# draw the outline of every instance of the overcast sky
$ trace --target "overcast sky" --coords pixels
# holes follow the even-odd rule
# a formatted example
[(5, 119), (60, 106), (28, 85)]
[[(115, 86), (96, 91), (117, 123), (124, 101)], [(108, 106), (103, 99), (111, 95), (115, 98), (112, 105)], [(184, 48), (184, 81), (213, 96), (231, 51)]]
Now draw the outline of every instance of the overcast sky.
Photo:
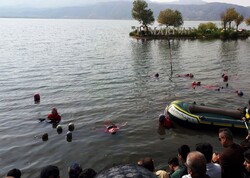
[[(87, 3), (92, 3), (104, 1), (115, 1), (113, 0), (0, 0), (0, 7), (3, 6), (9, 6), (28, 7), (54, 7), (71, 6), (84, 5)], [(220, 2), (236, 4), (244, 6), (250, 6), (250, 0), (205, 0), (203, 1), (210, 2)], [(170, 2), (175, 1), (177, 0), (150, 0), (153, 2)], [(118, 1), (122, 1), (120, 0), (115, 0)], [(130, 0), (131, 2), (134, 0)], [(185, 0), (188, 1), (190, 0)]]
[[(250, 0), (205, 0), (203, 1), (210, 2), (218, 2), (227, 3), (240, 5), (245, 6), (250, 6)], [(161, 2), (171, 2), (176, 0), (152, 0), (150, 1)], [(187, 1), (189, 0), (185, 0)]]

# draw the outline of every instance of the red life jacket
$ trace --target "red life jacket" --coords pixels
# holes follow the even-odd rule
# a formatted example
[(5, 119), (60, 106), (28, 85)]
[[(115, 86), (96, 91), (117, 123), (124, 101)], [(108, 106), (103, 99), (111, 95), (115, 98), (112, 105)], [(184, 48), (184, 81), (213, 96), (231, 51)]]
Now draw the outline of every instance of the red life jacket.
[(48, 119), (52, 121), (52, 122), (56, 122), (57, 123), (61, 121), (61, 116), (58, 114), (52, 114), (52, 113), (48, 115)]

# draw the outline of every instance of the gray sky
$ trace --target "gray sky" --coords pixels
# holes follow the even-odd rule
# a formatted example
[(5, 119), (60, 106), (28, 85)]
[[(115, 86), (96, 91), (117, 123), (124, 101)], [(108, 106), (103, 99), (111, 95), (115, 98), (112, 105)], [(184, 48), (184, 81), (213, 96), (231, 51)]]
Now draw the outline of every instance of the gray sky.
[[(0, 0), (0, 7), (3, 6), (9, 6), (28, 7), (54, 7), (71, 6), (84, 5), (87, 3), (92, 3), (104, 1), (113, 1), (111, 0)], [(236, 4), (244, 6), (250, 6), (250, 0), (205, 0), (203, 1), (210, 2), (220, 2)], [(177, 0), (150, 0), (153, 2), (170, 2), (175, 1)], [(116, 1), (120, 1), (122, 0), (118, 0)], [(131, 2), (134, 0), (130, 0)], [(185, 0), (187, 1), (189, 0)]]
[[(227, 3), (240, 5), (245, 6), (250, 6), (250, 1), (248, 0), (205, 0), (203, 1), (210, 2), (218, 2)], [(157, 2), (171, 2), (176, 0), (152, 0), (150, 1)]]

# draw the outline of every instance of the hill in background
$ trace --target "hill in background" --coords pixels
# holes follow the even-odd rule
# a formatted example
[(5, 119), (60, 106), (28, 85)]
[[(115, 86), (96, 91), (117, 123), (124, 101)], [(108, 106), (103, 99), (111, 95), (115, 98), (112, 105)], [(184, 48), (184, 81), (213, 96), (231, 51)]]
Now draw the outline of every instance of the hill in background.
[[(79, 7), (73, 7), (51, 8), (26, 8), (10, 7), (0, 8), (0, 17), (13, 18), (71, 18), (94, 19), (132, 19), (131, 12), (133, 5), (131, 1), (116, 1), (112, 2), (102, 2), (90, 5), (83, 6)], [(220, 14), (228, 8), (235, 8), (238, 13), (242, 14), (245, 18), (250, 16), (250, 8), (231, 4), (221, 3), (205, 3), (189, 5), (177, 4), (161, 3), (153, 3), (149, 2), (148, 7), (153, 11), (155, 19), (157, 19), (159, 12), (168, 8), (175, 10), (177, 10), (181, 12), (184, 20), (200, 20), (209, 21), (220, 20)]]

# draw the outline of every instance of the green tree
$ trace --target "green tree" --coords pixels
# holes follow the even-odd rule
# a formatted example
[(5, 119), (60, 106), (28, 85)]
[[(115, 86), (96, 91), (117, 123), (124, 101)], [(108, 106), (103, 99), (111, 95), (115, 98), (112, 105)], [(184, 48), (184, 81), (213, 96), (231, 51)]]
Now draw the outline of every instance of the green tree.
[(143, 27), (145, 27), (147, 32), (148, 32), (148, 25), (152, 24), (155, 20), (153, 15), (153, 11), (152, 13), (151, 9), (147, 9), (148, 7), (148, 5), (146, 1), (142, 0), (135, 0), (133, 3), (132, 13), (132, 17), (136, 20), (138, 20), (140, 24), (142, 24)]
[(178, 27), (182, 25), (183, 23), (183, 21), (182, 14), (177, 10), (174, 11), (170, 9), (166, 9), (166, 10), (160, 12), (157, 20), (159, 24), (162, 24), (167, 26), (165, 27), (171, 26)]
[(245, 22), (248, 27), (250, 24), (250, 17), (249, 17), (245, 19)]
[(203, 23), (199, 24), (198, 29), (198, 30), (203, 32), (203, 33), (213, 30), (217, 30), (218, 29), (216, 24), (211, 22), (207, 22), (209, 23)]
[(243, 16), (238, 14), (238, 16), (234, 21), (236, 25), (236, 30), (238, 30), (239, 25), (244, 21), (244, 17)]
[(239, 16), (239, 13), (234, 9), (236, 8), (228, 8), (225, 13), (224, 11), (221, 15), (221, 20), (224, 28), (225, 30), (228, 23), (228, 28), (231, 29), (231, 23), (236, 20)]
[(227, 13), (223, 12), (221, 14), (221, 20), (223, 28), (224, 29), (226, 30), (227, 25), (228, 21), (227, 16), (226, 18), (226, 14)]

